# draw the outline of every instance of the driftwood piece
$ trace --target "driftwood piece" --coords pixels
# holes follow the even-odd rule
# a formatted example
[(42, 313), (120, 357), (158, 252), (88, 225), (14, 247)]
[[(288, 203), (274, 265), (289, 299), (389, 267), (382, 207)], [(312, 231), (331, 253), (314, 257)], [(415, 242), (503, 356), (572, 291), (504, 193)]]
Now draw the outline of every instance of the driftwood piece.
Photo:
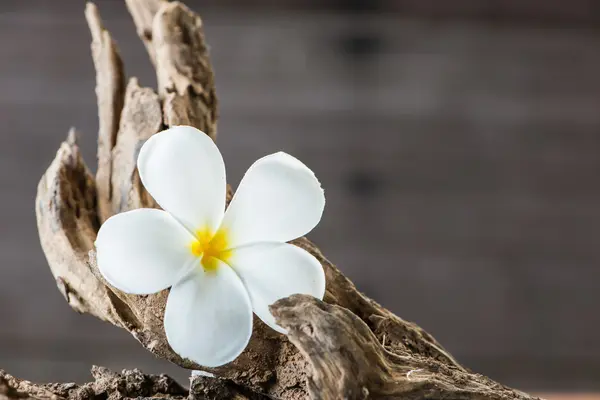
[(212, 400), (216, 399), (239, 400), (269, 400), (265, 396), (226, 380), (199, 376), (194, 379), (188, 390), (166, 375), (147, 375), (138, 370), (125, 370), (120, 373), (116, 373), (106, 368), (93, 366), (91, 372), (94, 381), (83, 385), (78, 385), (73, 383), (55, 384), (37, 384), (27, 381), (18, 379), (0, 370), (0, 400), (27, 400), (31, 399), (56, 400), (120, 400), (136, 398), (159, 398), (173, 400)]
[(214, 140), (216, 136), (217, 104), (213, 73), (203, 32), (202, 21), (199, 16), (180, 3), (175, 2), (165, 4), (159, 8), (154, 18), (152, 29), (152, 41), (156, 58), (155, 62), (159, 93), (164, 99), (164, 112), (165, 124), (169, 126), (178, 125), (192, 125), (203, 131)]
[(217, 102), (213, 73), (204, 37), (201, 18), (179, 2), (168, 3), (164, 0), (126, 0), (127, 7), (132, 15), (139, 36), (146, 48), (157, 73), (158, 91), (163, 101), (164, 113), (164, 122), (166, 126), (183, 125), (192, 125), (203, 131), (214, 140), (216, 136)]
[(387, 345), (385, 338), (381, 341), (364, 321), (345, 307), (325, 303), (306, 295), (294, 295), (273, 304), (271, 310), (278, 323), (289, 331), (289, 339), (299, 350), (310, 365), (307, 385), (308, 391), (313, 399), (401, 399), (405, 400), (434, 399), (523, 399), (532, 399), (528, 395), (505, 387), (481, 375), (470, 372), (444, 361), (404, 349), (392, 348)]
[[(327, 284), (324, 302), (300, 296), (281, 300), (271, 307), (281, 325), (290, 329), (289, 337), (273, 331), (256, 318), (251, 342), (243, 354), (230, 364), (210, 370), (216, 377), (195, 377), (189, 397), (224, 399), (232, 398), (245, 399), (360, 399), (364, 398), (417, 399), (530, 399), (528, 395), (505, 387), (464, 368), (429, 334), (415, 324), (405, 321), (365, 296), (305, 237), (291, 242), (312, 253), (321, 263), (325, 271)], [(157, 207), (141, 185), (135, 163), (140, 147), (147, 138), (165, 127), (175, 124), (189, 124), (202, 129), (214, 139), (216, 134), (216, 100), (213, 75), (199, 17), (180, 3), (159, 1), (127, 0), (128, 7), (157, 72), (159, 89), (140, 88), (135, 77), (129, 81), (120, 112), (115, 110), (116, 96), (105, 95), (116, 87), (111, 62), (96, 62), (99, 117), (110, 119), (101, 123), (103, 140), (114, 134), (114, 116), (120, 114), (118, 131), (109, 155), (110, 167), (103, 170), (109, 175), (110, 206), (106, 215), (141, 207)], [(104, 175), (95, 183), (82, 161), (73, 134), (61, 147), (56, 158), (41, 180), (36, 201), (36, 213), (42, 246), (58, 285), (72, 308), (79, 312), (87, 312), (127, 330), (147, 349), (156, 355), (189, 369), (205, 369), (174, 353), (167, 343), (163, 326), (163, 316), (168, 290), (150, 296), (137, 296), (123, 293), (107, 284), (97, 271), (93, 245), (101, 220), (99, 185), (105, 185)], [(103, 30), (95, 6), (88, 6), (88, 20), (94, 43), (113, 43), (107, 39), (99, 42), (98, 37), (111, 37)], [(128, 374), (104, 376), (117, 387)], [(64, 391), (56, 395), (60, 398), (77, 398)], [(163, 393), (164, 397), (180, 397), (179, 393)], [(120, 396), (104, 391), (101, 398)], [(35, 397), (34, 392), (25, 390), (28, 396)]]
[(157, 13), (159, 9), (167, 0), (125, 0), (128, 9), (134, 21), (139, 38), (141, 39), (149, 54), (151, 60), (154, 65), (156, 65), (156, 53), (152, 41), (153, 36), (152, 29), (152, 25), (155, 14)]
[[(146, 375), (137, 370), (125, 371), (119, 374), (102, 367), (93, 367), (91, 371), (94, 381), (83, 385), (78, 385), (73, 383), (59, 384), (36, 384), (13, 377), (0, 370), (0, 400), (7, 399), (43, 399), (60, 400), (64, 399), (83, 400), (103, 400), (107, 399), (118, 400), (127, 398), (146, 397), (177, 399), (185, 399), (189, 392), (171, 378), (165, 375)], [(200, 397), (196, 399), (204, 399)]]
[(97, 231), (100, 225), (97, 216), (96, 190), (93, 178), (83, 160), (76, 142), (75, 130), (70, 131), (67, 141), (61, 145), (54, 160), (40, 181), (37, 190), (36, 209), (37, 225), (42, 247), (59, 289), (71, 307), (77, 312), (90, 314), (119, 326), (120, 322), (116, 316), (108, 296), (109, 289), (95, 277), (88, 266), (88, 252), (92, 249)]
[(92, 3), (88, 3), (85, 10), (85, 15), (92, 37), (91, 49), (96, 73), (96, 91), (99, 121), (98, 146), (97, 156), (98, 162), (96, 177), (96, 183), (98, 210), (98, 215), (101, 223), (113, 214), (112, 207), (112, 187), (111, 183), (112, 161), (112, 150), (116, 143), (118, 128), (125, 95), (125, 79), (122, 61), (117, 48), (109, 33), (104, 27), (96, 6)]
[(136, 78), (131, 78), (126, 90), (125, 99), (115, 146), (112, 152), (112, 174), (111, 178), (112, 192), (112, 214), (145, 207), (151, 208), (156, 206), (155, 202), (143, 187), (137, 171), (137, 156), (143, 144), (150, 136), (161, 131), (163, 127), (161, 110), (159, 98), (152, 89), (140, 87)]

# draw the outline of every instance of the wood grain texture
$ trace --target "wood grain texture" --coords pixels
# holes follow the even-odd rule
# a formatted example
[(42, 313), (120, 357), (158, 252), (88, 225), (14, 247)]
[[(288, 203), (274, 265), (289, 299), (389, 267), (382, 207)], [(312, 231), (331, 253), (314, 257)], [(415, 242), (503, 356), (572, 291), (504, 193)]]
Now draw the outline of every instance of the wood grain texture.
[[(162, 375), (146, 375), (138, 370), (126, 371), (116, 373), (106, 368), (100, 367), (93, 367), (91, 371), (94, 381), (84, 385), (78, 385), (74, 383), (56, 384), (38, 384), (16, 378), (0, 370), (0, 400), (9, 400), (25, 399), (38, 400), (99, 400), (109, 398), (115, 400), (143, 397), (158, 398), (167, 398), (175, 400), (185, 400), (189, 392), (168, 376)], [(197, 399), (204, 400), (204, 396)]]
[(125, 78), (122, 61), (115, 43), (109, 33), (104, 27), (99, 15), (97, 8), (93, 3), (88, 3), (85, 10), (85, 15), (92, 37), (91, 49), (96, 73), (96, 91), (98, 110), (99, 131), (98, 136), (98, 163), (96, 177), (96, 185), (99, 219), (101, 223), (114, 214), (112, 207), (112, 186), (110, 181), (113, 167), (112, 152), (115, 147), (121, 114), (123, 107), (125, 92)]
[(156, 55), (156, 69), (158, 85), (158, 92), (164, 99), (164, 118), (166, 126), (183, 125), (190, 125), (198, 128), (214, 140), (216, 139), (217, 105), (213, 72), (203, 31), (203, 26), (201, 18), (181, 3), (175, 2), (160, 8), (155, 15), (152, 29), (153, 35), (152, 41)]
[(87, 253), (94, 248), (93, 243), (100, 225), (97, 215), (96, 189), (94, 180), (82, 159), (76, 141), (76, 134), (72, 129), (67, 140), (60, 147), (53, 162), (42, 177), (38, 186), (38, 194), (36, 198), (36, 213), (40, 238), (51, 271), (56, 280), (57, 287), (71, 308), (80, 313), (88, 313), (119, 326), (120, 322), (111, 306), (106, 288), (91, 272), (87, 263)]
[(112, 214), (143, 207), (153, 208), (157, 206), (154, 200), (147, 192), (143, 186), (137, 170), (137, 157), (144, 142), (154, 134), (162, 130), (163, 122), (159, 97), (152, 89), (139, 86), (137, 78), (131, 78), (127, 86), (121, 119), (115, 146), (112, 152), (112, 166), (111, 183), (113, 194), (112, 199)]
[(155, 48), (152, 42), (153, 38), (152, 25), (155, 15), (161, 6), (167, 0), (125, 0), (129, 12), (133, 18), (138, 36), (143, 43), (153, 64), (156, 64), (156, 53)]
[[(308, 391), (311, 399), (331, 400), (336, 399), (385, 399), (410, 400), (431, 399), (478, 400), (501, 399), (530, 400), (535, 398), (524, 393), (504, 387), (484, 376), (465, 370), (447, 359), (437, 357), (419, 347), (424, 342), (418, 334), (411, 335), (399, 324), (394, 328), (394, 317), (388, 316), (385, 328), (379, 330), (383, 335), (383, 341), (376, 337), (378, 329), (374, 330), (347, 308), (325, 303), (306, 295), (294, 295), (288, 298), (279, 300), (270, 307), (278, 323), (289, 332), (289, 339), (300, 351), (309, 364), (307, 380)], [(395, 341), (399, 336), (404, 338), (404, 347)], [(371, 321), (378, 318), (372, 314)], [(331, 286), (337, 286), (335, 280)]]

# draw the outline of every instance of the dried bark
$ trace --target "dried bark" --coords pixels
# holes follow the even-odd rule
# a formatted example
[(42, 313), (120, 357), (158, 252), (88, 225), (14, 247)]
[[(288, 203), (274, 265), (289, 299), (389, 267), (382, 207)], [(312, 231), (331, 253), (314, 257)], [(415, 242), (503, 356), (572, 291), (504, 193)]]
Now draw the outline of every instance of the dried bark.
[[(162, 397), (172, 399), (185, 399), (189, 392), (171, 378), (165, 375), (146, 375), (137, 370), (128, 371), (126, 370), (119, 374), (102, 367), (93, 367), (91, 373), (95, 382), (79, 385), (73, 383), (59, 384), (37, 384), (15, 378), (0, 370), (0, 400), (7, 399), (43, 399), (60, 400), (64, 399), (81, 400), (116, 400), (139, 397)], [(204, 397), (197, 397), (198, 400)]]
[(24, 400), (28, 399), (61, 400), (120, 400), (134, 398), (160, 398), (172, 400), (211, 400), (218, 399), (251, 400), (267, 400), (268, 398), (260, 394), (239, 386), (232, 382), (223, 379), (198, 376), (191, 383), (189, 391), (166, 375), (150, 375), (144, 374), (138, 370), (124, 370), (120, 373), (116, 373), (106, 368), (93, 366), (91, 372), (94, 381), (83, 385), (78, 385), (73, 383), (55, 384), (37, 384), (27, 381), (18, 379), (0, 370), (0, 400)]
[(138, 208), (151, 207), (156, 207), (156, 203), (142, 186), (137, 170), (137, 157), (142, 145), (150, 136), (161, 131), (163, 127), (160, 102), (158, 96), (152, 89), (140, 87), (136, 78), (131, 78), (126, 90), (124, 104), (115, 145), (112, 151), (112, 168), (111, 183), (112, 191), (110, 215)]
[(115, 145), (121, 112), (123, 108), (125, 89), (125, 78), (123, 64), (116, 46), (109, 33), (104, 27), (100, 18), (97, 7), (92, 3), (88, 3), (85, 10), (85, 14), (92, 37), (91, 49), (96, 73), (96, 91), (99, 120), (98, 147), (98, 165), (96, 177), (96, 184), (99, 220), (103, 222), (113, 214), (111, 205), (112, 191), (111, 179), (112, 165), (112, 150)]
[(156, 53), (152, 41), (153, 36), (152, 25), (154, 17), (163, 3), (167, 2), (169, 0), (125, 0), (128, 9), (133, 19), (137, 29), (137, 34), (142, 41), (148, 52), (151, 60), (154, 65), (156, 65)]
[(400, 399), (404, 400), (433, 399), (477, 400), (498, 399), (532, 399), (529, 395), (503, 386), (484, 376), (467, 371), (443, 359), (439, 359), (417, 352), (389, 345), (385, 337), (380, 340), (377, 335), (363, 320), (346, 308), (325, 303), (306, 295), (294, 295), (273, 304), (271, 310), (278, 323), (289, 331), (289, 339), (298, 349), (310, 365), (307, 381), (308, 391), (312, 399)]
[[(163, 128), (176, 124), (188, 124), (199, 127), (215, 140), (217, 110), (213, 75), (199, 17), (178, 2), (127, 0), (128, 7), (157, 72), (158, 91), (139, 87), (135, 78), (130, 79), (119, 111), (119, 75), (114, 62), (116, 51), (93, 5), (88, 7), (87, 14), (95, 48), (107, 46), (105, 50), (95, 51), (99, 113), (101, 120), (99, 161), (106, 164), (95, 183), (81, 158), (73, 134), (60, 148), (55, 159), (41, 180), (36, 201), (36, 212), (41, 242), (51, 270), (68, 302), (76, 311), (89, 313), (127, 330), (147, 349), (156, 355), (189, 369), (205, 369), (189, 360), (182, 359), (168, 346), (163, 327), (163, 314), (168, 290), (149, 296), (127, 295), (105, 282), (96, 267), (93, 243), (102, 219), (112, 214), (140, 207), (156, 207), (155, 203), (141, 185), (135, 164), (140, 147), (146, 139)], [(210, 370), (217, 378), (195, 377), (190, 397), (201, 398), (278, 399), (340, 399), (384, 398), (411, 399), (531, 399), (526, 394), (510, 389), (465, 369), (429, 334), (415, 324), (405, 321), (365, 296), (305, 237), (291, 242), (311, 253), (321, 262), (326, 275), (327, 287), (324, 302), (303, 296), (291, 296), (272, 305), (272, 311), (281, 325), (289, 329), (289, 337), (277, 333), (255, 318), (252, 340), (242, 355), (230, 364)], [(51, 393), (59, 398), (72, 398), (86, 387), (97, 395), (98, 377), (95, 384)], [(31, 390), (11, 386), (33, 398), (50, 386), (30, 386)], [(130, 375), (102, 375), (116, 388)], [(102, 397), (120, 398), (122, 392), (104, 391)], [(176, 397), (182, 394), (161, 392), (164, 397)], [(116, 134), (114, 119), (117, 114), (120, 118)]]
[(158, 85), (158, 91), (164, 99), (164, 116), (166, 125), (192, 125), (203, 131), (214, 140), (216, 136), (217, 104), (213, 72), (208, 56), (208, 51), (204, 38), (201, 18), (181, 4), (176, 2), (165, 4), (159, 8), (154, 18), (152, 41), (156, 57), (155, 63)]
[(110, 290), (93, 275), (87, 264), (88, 260), (87, 253), (92, 249), (96, 234), (100, 225), (97, 216), (96, 189), (93, 178), (83, 161), (76, 143), (76, 133), (72, 129), (67, 140), (61, 146), (54, 160), (41, 179), (37, 189), (36, 208), (37, 225), (43, 250), (60, 291), (73, 309), (81, 313), (89, 313), (105, 321), (121, 326), (108, 297)]

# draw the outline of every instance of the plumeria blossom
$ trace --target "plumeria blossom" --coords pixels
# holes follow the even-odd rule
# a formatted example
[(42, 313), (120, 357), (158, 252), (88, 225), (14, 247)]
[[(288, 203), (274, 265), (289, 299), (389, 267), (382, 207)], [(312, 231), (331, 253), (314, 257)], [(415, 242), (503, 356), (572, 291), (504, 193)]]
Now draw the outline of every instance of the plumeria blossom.
[(179, 355), (207, 367), (216, 367), (232, 361), (244, 350), (251, 336), (253, 312), (273, 329), (285, 333), (276, 323), (267, 307), (277, 300), (296, 293), (308, 294), (322, 299), (325, 291), (325, 277), (321, 264), (309, 253), (286, 242), (304, 235), (314, 228), (321, 218), (325, 201), (323, 191), (313, 172), (296, 158), (281, 152), (269, 155), (256, 161), (247, 171), (229, 207), (225, 210), (226, 187), (225, 168), (221, 154), (211, 139), (201, 131), (187, 126), (177, 126), (152, 136), (142, 147), (137, 163), (143, 185), (163, 209), (139, 209), (114, 215), (101, 226), (96, 242), (98, 268), (107, 282), (118, 289), (131, 294), (151, 294), (170, 287), (164, 318), (164, 327), (169, 344)]

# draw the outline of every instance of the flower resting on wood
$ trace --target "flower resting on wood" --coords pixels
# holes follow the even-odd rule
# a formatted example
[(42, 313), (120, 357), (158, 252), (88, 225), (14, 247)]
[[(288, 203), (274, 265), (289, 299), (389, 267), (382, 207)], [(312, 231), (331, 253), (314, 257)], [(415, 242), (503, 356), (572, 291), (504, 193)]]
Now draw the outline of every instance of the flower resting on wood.
[(143, 185), (163, 209), (139, 209), (118, 214), (110, 218), (101, 226), (96, 242), (98, 267), (107, 282), (116, 288), (130, 294), (151, 294), (171, 287), (165, 310), (164, 325), (168, 343), (178, 355), (208, 367), (216, 367), (234, 360), (246, 347), (252, 332), (252, 311), (277, 332), (286, 332), (276, 324), (267, 307), (277, 300), (295, 293), (309, 294), (322, 300), (325, 289), (325, 277), (321, 264), (309, 253), (286, 242), (304, 235), (314, 228), (321, 218), (325, 201), (323, 191), (313, 172), (296, 158), (281, 152), (261, 158), (249, 168), (229, 206), (225, 212), (226, 184), (225, 169), (221, 154), (212, 140), (199, 130), (186, 126), (177, 126), (154, 135), (143, 145), (138, 158), (138, 169)]

